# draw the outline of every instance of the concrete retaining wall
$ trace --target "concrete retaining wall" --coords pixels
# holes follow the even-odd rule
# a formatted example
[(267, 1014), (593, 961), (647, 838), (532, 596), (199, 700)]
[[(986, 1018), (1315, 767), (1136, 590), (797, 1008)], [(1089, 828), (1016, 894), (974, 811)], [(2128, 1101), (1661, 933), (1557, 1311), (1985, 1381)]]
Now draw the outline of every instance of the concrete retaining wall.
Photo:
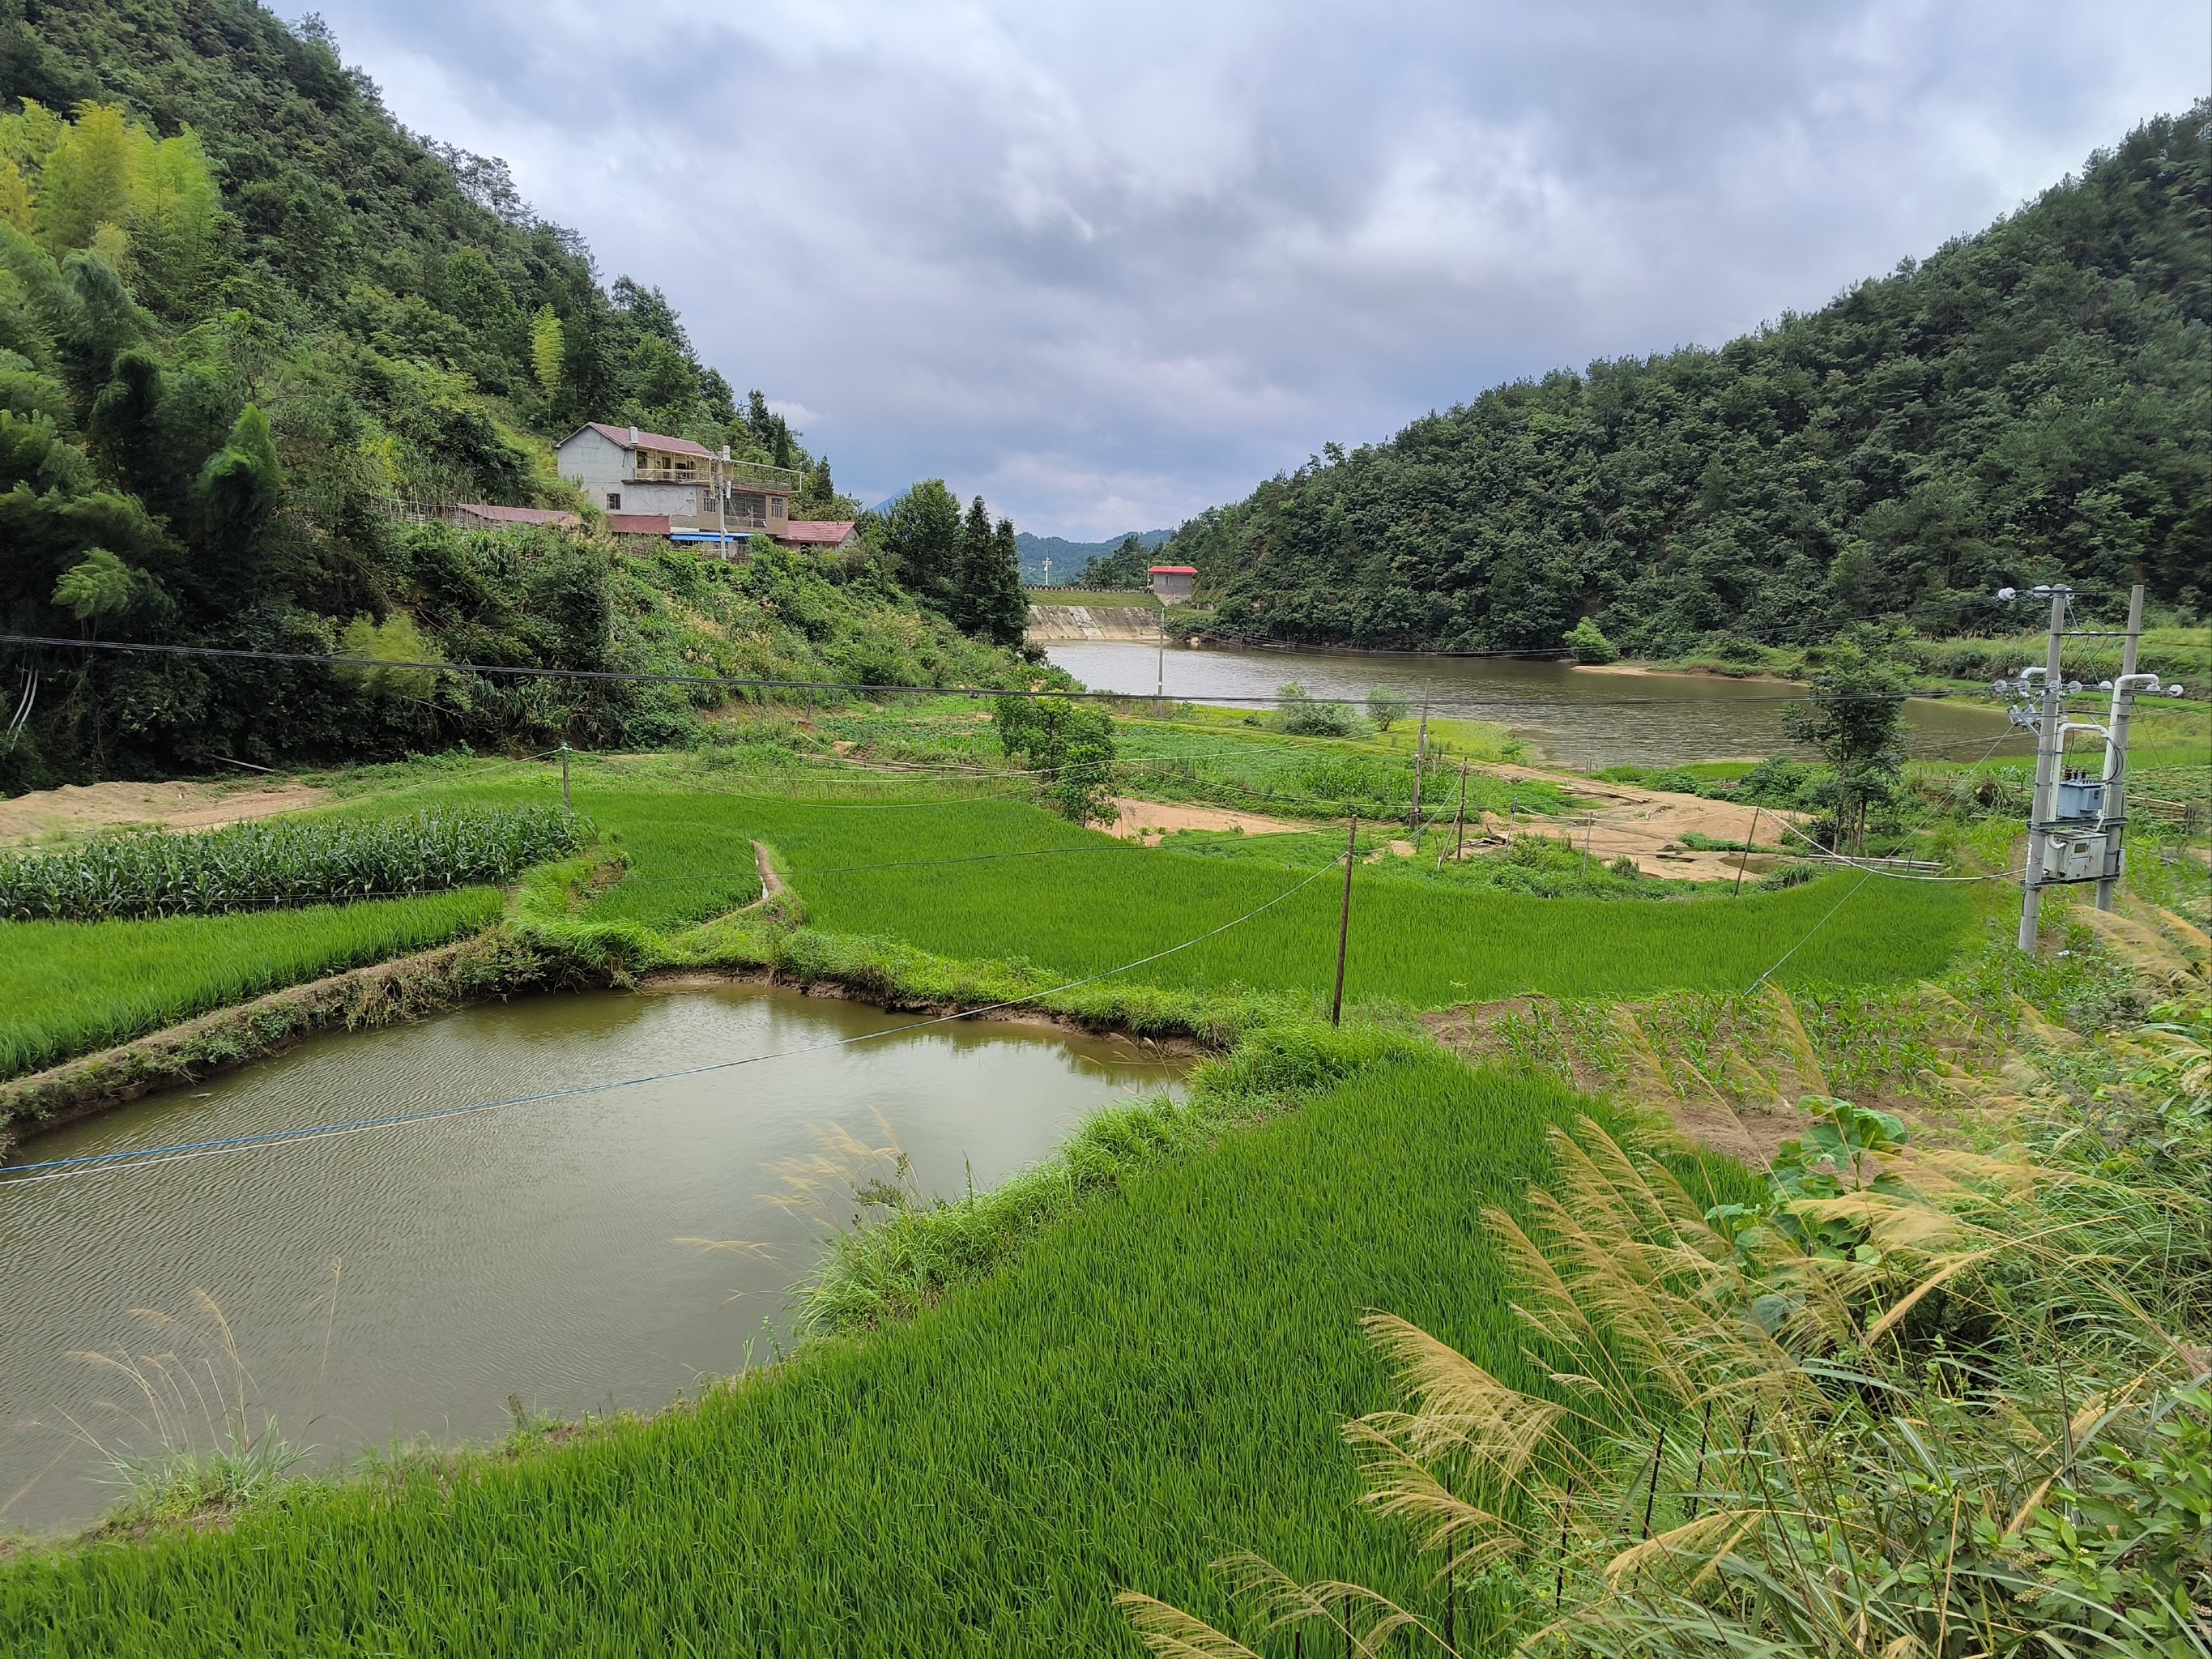
[(1034, 605), (1030, 605), (1025, 639), (1036, 643), (1082, 641), (1133, 641), (1152, 643), (1159, 638), (1158, 611), (1147, 606), (1097, 607)]

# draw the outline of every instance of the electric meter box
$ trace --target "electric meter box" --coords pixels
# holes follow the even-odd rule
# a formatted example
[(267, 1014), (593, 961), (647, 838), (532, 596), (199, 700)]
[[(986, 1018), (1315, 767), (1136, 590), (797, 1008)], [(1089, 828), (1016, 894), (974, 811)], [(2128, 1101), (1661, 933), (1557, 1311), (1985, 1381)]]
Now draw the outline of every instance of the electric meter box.
[(2059, 822), (2094, 822), (2100, 815), (2104, 805), (2105, 783), (2100, 780), (2060, 780), (2056, 786), (2054, 819)]
[(2048, 881), (2079, 881), (2100, 878), (2106, 874), (2107, 837), (2101, 833), (2053, 834), (2045, 842), (2043, 878)]

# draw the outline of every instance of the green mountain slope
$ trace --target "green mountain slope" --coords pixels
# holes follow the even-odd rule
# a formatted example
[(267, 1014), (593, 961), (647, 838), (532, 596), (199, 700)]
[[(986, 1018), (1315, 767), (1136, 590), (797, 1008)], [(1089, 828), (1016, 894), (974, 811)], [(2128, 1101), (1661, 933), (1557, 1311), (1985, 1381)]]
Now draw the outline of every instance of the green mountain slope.
[[(503, 166), (408, 134), (311, 17), (293, 31), (251, 0), (0, 0), (0, 634), (528, 665), (927, 683), (1010, 674), (1012, 657), (962, 637), (984, 589), (1018, 596), (1012, 531), (934, 491), (935, 517), (871, 531), (872, 570), (793, 564), (703, 572), (687, 556), (633, 556), (603, 538), (533, 533), (467, 534), (419, 520), (422, 507), (471, 500), (595, 510), (556, 475), (550, 443), (586, 417), (634, 423), (805, 472), (797, 514), (857, 512), (781, 417), (701, 362), (664, 296), (624, 278), (604, 287), (582, 243), (520, 203)], [(387, 755), (460, 742), (540, 747), (556, 738), (636, 744), (683, 735), (700, 702), (670, 690), (191, 659), (115, 656), (45, 646), (0, 647), (0, 789), (214, 763)], [(909, 592), (923, 541), (937, 580)]]
[(1664, 653), (1731, 634), (1783, 641), (1823, 638), (1859, 617), (1897, 618), (1934, 634), (2001, 626), (1993, 590), (2062, 573), (2101, 598), (2141, 568), (2157, 601), (2185, 614), (2212, 607), (2212, 103), (2158, 119), (1991, 228), (1721, 348), (1612, 362), (1496, 388), (1374, 447), (1340, 451), (1182, 526), (1166, 551), (1200, 568), (1225, 628), (1282, 640), (1475, 649), (1551, 649), (1585, 615), (1630, 647)]

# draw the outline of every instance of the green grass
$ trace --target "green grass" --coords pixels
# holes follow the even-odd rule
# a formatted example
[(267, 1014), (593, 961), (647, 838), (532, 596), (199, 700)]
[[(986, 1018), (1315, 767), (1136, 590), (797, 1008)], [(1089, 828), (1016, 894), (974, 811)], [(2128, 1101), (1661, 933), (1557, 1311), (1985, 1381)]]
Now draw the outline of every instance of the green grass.
[(1503, 1267), (1480, 1228), (1484, 1205), (1516, 1206), (1547, 1168), (1545, 1127), (1573, 1115), (1572, 1099), (1544, 1082), (1469, 1071), (1433, 1049), (1361, 1073), (1298, 1111), (1130, 1178), (1119, 1194), (1038, 1234), (1009, 1268), (908, 1323), (803, 1352), (793, 1362), (644, 1425), (623, 1425), (553, 1452), (421, 1463), (371, 1484), (311, 1489), (217, 1530), (19, 1563), (0, 1572), (0, 1650), (58, 1653), (369, 1652), (471, 1656), (628, 1652), (866, 1655), (1135, 1653), (1109, 1598), (1135, 1586), (1218, 1618), (1228, 1613), (1204, 1563), (1249, 1547), (1306, 1576), (1340, 1575), (1429, 1601), (1401, 1531), (1362, 1516), (1338, 1425), (1387, 1401), (1389, 1388), (1355, 1322), (1370, 1306), (1402, 1312), (1512, 1379), (1526, 1380)]
[(414, 898), (275, 911), (97, 923), (0, 922), (0, 1076), (13, 1076), (286, 986), (449, 940), (499, 915), (503, 900), (495, 889), (470, 889)]
[[(893, 938), (943, 957), (968, 960), (1023, 959), (1073, 977), (1127, 963), (1227, 922), (1281, 893), (1300, 877), (1286, 867), (1110, 842), (1025, 802), (941, 799), (920, 781), (888, 800), (848, 796), (845, 802), (769, 799), (757, 784), (726, 783), (730, 794), (672, 795), (621, 787), (619, 767), (578, 781), (576, 810), (624, 835), (653, 816), (692, 823), (705, 850), (764, 841), (805, 905), (810, 925), (833, 934)], [(1364, 867), (1356, 878), (1349, 990), (1424, 1006), (1534, 991), (1563, 996), (1638, 995), (1660, 989), (1741, 989), (1810, 935), (1776, 977), (1790, 985), (1885, 983), (1939, 974), (1976, 925), (1973, 890), (1876, 878), (1823, 920), (1859, 877), (1832, 875), (1790, 891), (1690, 903), (1541, 897), (1428, 882)], [(1131, 979), (1164, 987), (1322, 993), (1333, 975), (1340, 881), (1328, 876), (1232, 933), (1135, 971)], [(481, 805), (526, 799), (543, 784), (491, 775), (480, 781), (439, 781), (392, 799), (410, 805), (461, 796)], [(682, 872), (665, 864), (639, 864), (637, 879)], [(601, 903), (628, 902), (619, 885)]]
[(1031, 587), (1026, 590), (1030, 604), (1055, 606), (1090, 606), (1154, 609), (1154, 601), (1149, 588), (1127, 590), (1102, 590)]

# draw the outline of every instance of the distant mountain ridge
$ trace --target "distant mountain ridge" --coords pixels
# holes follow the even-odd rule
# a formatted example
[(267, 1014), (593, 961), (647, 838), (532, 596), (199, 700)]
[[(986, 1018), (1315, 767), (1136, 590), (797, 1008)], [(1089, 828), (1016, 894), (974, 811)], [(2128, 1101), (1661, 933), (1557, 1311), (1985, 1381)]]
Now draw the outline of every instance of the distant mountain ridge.
[(1092, 558), (1109, 558), (1131, 533), (1146, 550), (1155, 550), (1169, 542), (1175, 532), (1166, 528), (1144, 532), (1131, 532), (1097, 542), (1077, 542), (1057, 537), (1042, 537), (1019, 532), (1016, 539), (1024, 580), (1042, 583), (1047, 579), (1046, 562), (1048, 559), (1050, 580), (1064, 584), (1073, 580)]

